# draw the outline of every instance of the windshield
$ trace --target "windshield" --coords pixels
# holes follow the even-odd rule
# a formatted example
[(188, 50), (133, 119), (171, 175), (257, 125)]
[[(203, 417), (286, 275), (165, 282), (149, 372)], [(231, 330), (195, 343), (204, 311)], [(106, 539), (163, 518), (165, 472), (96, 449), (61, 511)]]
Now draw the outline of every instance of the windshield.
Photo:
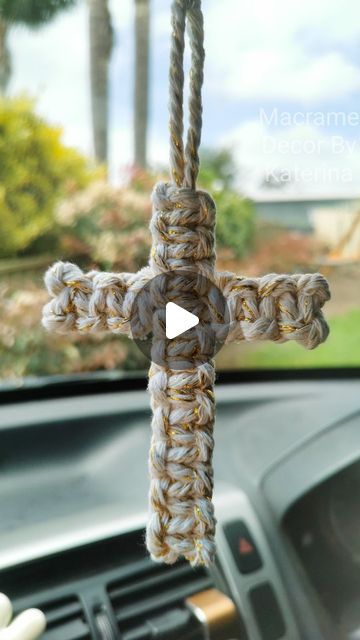
[[(35, 2), (0, 0), (0, 378), (3, 382), (20, 378), (113, 370), (130, 371), (147, 369), (149, 362), (135, 343), (118, 335), (49, 335), (41, 326), (41, 308), (49, 300), (43, 284), (43, 273), (56, 259), (74, 262), (86, 271), (96, 269), (118, 272), (134, 272), (147, 263), (150, 247), (151, 190), (158, 179), (168, 179), (168, 91), (169, 5), (168, 0), (107, 2), (103, 0), (66, 0)], [(324, 309), (331, 330), (328, 342), (309, 352), (290, 340), (283, 344), (264, 342), (231, 344), (222, 348), (216, 356), (217, 369), (353, 367), (360, 366), (360, 151), (359, 68), (360, 6), (351, 0), (351, 10), (345, 12), (341, 3), (305, 0), (293, 6), (279, 0), (246, 2), (207, 0), (203, 9), (206, 17), (206, 59), (203, 97), (204, 115), (199, 186), (212, 193), (217, 207), (217, 270), (255, 277), (269, 273), (322, 273), (329, 281), (332, 297)]]

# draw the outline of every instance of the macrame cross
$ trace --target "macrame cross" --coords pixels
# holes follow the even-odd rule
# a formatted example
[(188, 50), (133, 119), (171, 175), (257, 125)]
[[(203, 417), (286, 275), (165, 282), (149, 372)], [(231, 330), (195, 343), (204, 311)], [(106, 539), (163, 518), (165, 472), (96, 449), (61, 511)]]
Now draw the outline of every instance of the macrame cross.
[[(48, 330), (65, 333), (69, 331), (94, 332), (106, 330), (131, 337), (148, 332), (153, 313), (145, 308), (136, 321), (131, 322), (134, 301), (139, 291), (156, 276), (173, 273), (172, 300), (181, 300), (183, 283), (179, 273), (183, 271), (200, 274), (215, 285), (226, 300), (229, 315), (226, 342), (269, 340), (280, 342), (294, 340), (311, 350), (326, 339), (329, 330), (320, 309), (330, 296), (327, 281), (319, 274), (293, 275), (270, 274), (260, 278), (239, 277), (234, 274), (215, 272), (215, 205), (209, 194), (196, 189), (199, 161), (198, 153), (202, 123), (201, 94), (204, 58), (201, 0), (173, 0), (170, 64), (170, 157), (171, 183), (156, 185), (152, 196), (153, 210), (151, 222), (152, 248), (148, 266), (134, 274), (118, 274), (93, 271), (84, 274), (75, 264), (59, 262), (49, 269), (44, 280), (52, 299), (44, 309), (43, 324)], [(212, 358), (199, 362), (199, 351), (204, 345), (204, 322), (192, 331), (198, 331), (198, 344), (194, 349), (193, 336), (181, 335), (181, 341), (162, 341), (162, 361), (152, 362), (149, 374), (149, 389), (153, 413), (150, 461), (150, 510), (146, 539), (148, 549), (155, 560), (172, 563), (184, 555), (192, 565), (210, 565), (215, 553), (215, 519), (212, 501), (213, 479), (212, 461), (215, 406), (213, 388), (216, 375)], [(183, 143), (184, 32), (187, 20), (191, 51), (189, 122), (185, 149)], [(172, 366), (174, 352), (179, 351), (179, 344), (183, 351), (185, 364), (181, 370)], [(208, 292), (210, 308), (216, 311), (216, 298), (211, 300)]]

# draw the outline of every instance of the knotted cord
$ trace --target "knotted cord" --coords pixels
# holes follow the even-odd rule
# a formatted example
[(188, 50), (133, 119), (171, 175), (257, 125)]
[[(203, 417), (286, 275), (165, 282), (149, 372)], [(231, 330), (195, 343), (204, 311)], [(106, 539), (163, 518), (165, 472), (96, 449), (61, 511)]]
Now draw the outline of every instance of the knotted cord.
[[(163, 332), (159, 331), (158, 339), (155, 331), (149, 387), (153, 412), (152, 428), (153, 432), (150, 459), (150, 516), (147, 528), (147, 546), (153, 557), (171, 563), (183, 555), (193, 564), (210, 564), (214, 554), (215, 519), (212, 501), (213, 477), (212, 460), (215, 405), (213, 388), (215, 373), (210, 347), (208, 362), (199, 364), (199, 354), (209, 347), (204, 324), (189, 335), (167, 342), (164, 366), (159, 366), (159, 350), (164, 348)], [(172, 29), (170, 59), (170, 171), (172, 182), (156, 185), (153, 194), (153, 212), (151, 226), (153, 241), (150, 264), (154, 274), (174, 272), (171, 281), (171, 296), (180, 304), (183, 297), (195, 308), (199, 301), (198, 275), (214, 280), (215, 240), (215, 205), (209, 194), (195, 190), (199, 166), (198, 151), (201, 137), (202, 117), (201, 91), (203, 80), (204, 51), (203, 44), (203, 19), (200, 0), (174, 0), (172, 4)], [(185, 151), (183, 140), (184, 129), (183, 114), (185, 27), (187, 23), (191, 54), (189, 109), (189, 122)], [(170, 364), (177, 353), (181, 353), (186, 369), (172, 369)], [(206, 301), (197, 313), (204, 323), (207, 315)], [(189, 277), (195, 278), (191, 301), (188, 289)], [(160, 326), (164, 306), (159, 305), (159, 321), (154, 326)], [(187, 273), (186, 281), (180, 276), (184, 269)], [(208, 298), (206, 290), (201, 292), (205, 302)]]

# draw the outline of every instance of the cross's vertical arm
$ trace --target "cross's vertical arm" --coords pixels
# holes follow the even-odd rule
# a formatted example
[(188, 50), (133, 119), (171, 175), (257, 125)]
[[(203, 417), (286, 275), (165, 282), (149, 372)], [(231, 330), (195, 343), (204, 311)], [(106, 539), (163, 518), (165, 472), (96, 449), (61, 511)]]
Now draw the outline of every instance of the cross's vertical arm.
[[(147, 528), (147, 546), (154, 558), (170, 563), (174, 562), (183, 554), (193, 564), (209, 564), (213, 558), (215, 523), (212, 501), (213, 475), (212, 466), (213, 432), (215, 408), (213, 387), (215, 376), (214, 365), (211, 360), (198, 366), (196, 352), (189, 350), (189, 340), (184, 337), (167, 342), (164, 366), (153, 363), (150, 370), (149, 388), (153, 413), (152, 426), (152, 441), (150, 455), (150, 516)], [(213, 277), (215, 206), (208, 194), (170, 184), (159, 184), (152, 195), (154, 208), (151, 226), (153, 241), (150, 265), (154, 274), (173, 272), (171, 283), (172, 291), (177, 297), (181, 297), (182, 291), (181, 271), (206, 274)], [(180, 351), (187, 363), (181, 371), (172, 367), (172, 354)]]
[[(147, 528), (147, 546), (153, 557), (171, 563), (184, 556), (193, 564), (211, 564), (215, 550), (215, 520), (212, 500), (213, 478), (212, 462), (214, 418), (215, 414), (214, 389), (215, 370), (212, 360), (197, 366), (196, 348), (191, 354), (185, 341), (180, 345), (188, 365), (182, 370), (173, 369), (171, 365), (172, 350), (176, 351), (176, 345), (168, 345), (167, 361), (163, 366), (151, 365), (149, 387), (153, 412), (152, 428), (153, 432), (150, 456), (150, 516)], [(180, 297), (182, 284), (178, 274), (181, 270), (200, 273), (212, 280), (214, 273), (215, 247), (214, 233), (215, 206), (209, 195), (195, 190), (199, 165), (198, 150), (200, 142), (202, 119), (201, 89), (203, 80), (204, 51), (203, 46), (203, 19), (199, 0), (172, 0), (172, 31), (170, 61), (170, 162), (172, 183), (156, 185), (153, 195), (153, 215), (151, 225), (153, 240), (150, 265), (154, 274), (175, 271), (172, 288)], [(185, 23), (187, 19), (191, 50), (190, 92), (189, 105), (189, 125), (185, 150), (183, 146), (183, 91), (184, 79), (183, 64)]]

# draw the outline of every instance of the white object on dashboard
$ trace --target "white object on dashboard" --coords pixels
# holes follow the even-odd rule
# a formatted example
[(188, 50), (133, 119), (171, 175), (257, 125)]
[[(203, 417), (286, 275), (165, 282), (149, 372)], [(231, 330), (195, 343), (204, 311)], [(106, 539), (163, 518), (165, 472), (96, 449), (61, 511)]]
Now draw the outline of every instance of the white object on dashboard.
[(45, 630), (46, 626), (46, 620), (44, 614), (38, 609), (30, 609), (26, 610), (20, 614), (11, 622), (13, 612), (11, 602), (5, 595), (0, 593), (0, 640), (35, 640), (41, 636)]

